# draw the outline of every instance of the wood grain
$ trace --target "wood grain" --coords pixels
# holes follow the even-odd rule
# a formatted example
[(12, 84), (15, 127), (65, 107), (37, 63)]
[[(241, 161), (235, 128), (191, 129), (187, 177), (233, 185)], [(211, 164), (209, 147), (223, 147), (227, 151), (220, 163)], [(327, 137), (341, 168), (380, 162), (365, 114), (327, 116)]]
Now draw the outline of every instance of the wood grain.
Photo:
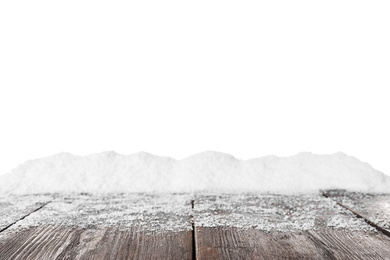
[[(390, 259), (390, 239), (370, 226), (362, 220), (357, 218), (350, 212), (328, 199), (306, 196), (255, 196), (251, 195), (245, 196), (225, 195), (223, 196), (204, 196), (197, 199), (194, 204), (196, 253), (197, 259)], [(309, 225), (303, 225), (306, 221)]]
[(341, 205), (347, 208), (383, 230), (386, 234), (390, 235), (390, 194), (371, 194), (354, 192), (350, 192), (339, 190), (330, 190), (324, 192), (324, 195), (332, 199)]
[[(353, 213), (337, 203), (341, 202), (386, 228), (388, 224), (388, 196), (351, 193), (333, 193), (328, 198), (318, 195), (302, 195), (296, 196), (243, 194), (239, 195), (199, 195), (195, 197), (183, 194), (158, 195), (152, 194), (120, 194), (103, 196), (86, 194), (72, 195), (57, 195), (54, 199), (50, 196), (15, 197), (11, 199), (0, 198), (0, 224), (9, 226), (0, 233), (0, 260), (11, 259), (194, 259), (194, 252), (197, 259), (390, 259), (390, 238), (375, 229)], [(192, 221), (195, 228), (193, 233), (191, 229)]]
[(119, 230), (115, 228), (97, 229), (89, 229), (73, 227), (50, 226), (31, 228), (15, 233), (1, 244), (0, 257), (1, 260), (15, 259), (78, 259), (82, 260), (87, 259), (181, 259), (192, 259), (192, 231), (175, 232), (169, 233), (141, 232), (142, 228), (135, 227), (129, 230)]
[(370, 259), (390, 259), (390, 238), (378, 232), (356, 231), (327, 229), (318, 231), (313, 230), (308, 232), (316, 243), (324, 245), (324, 247), (333, 257), (328, 259), (359, 259), (363, 260)]
[(334, 259), (332, 253), (323, 244), (313, 242), (312, 238), (306, 233), (286, 233), (276, 232), (268, 233), (260, 230), (252, 229), (247, 230), (238, 228), (226, 227), (216, 227), (212, 228), (206, 227), (196, 227), (197, 259), (288, 259)]
[(15, 225), (0, 234), (0, 260), (11, 259), (192, 259), (193, 249), (191, 214), (191, 202), (186, 196), (176, 195), (121, 194), (121, 195), (100, 196), (82, 195), (60, 196), (43, 208), (21, 220)]

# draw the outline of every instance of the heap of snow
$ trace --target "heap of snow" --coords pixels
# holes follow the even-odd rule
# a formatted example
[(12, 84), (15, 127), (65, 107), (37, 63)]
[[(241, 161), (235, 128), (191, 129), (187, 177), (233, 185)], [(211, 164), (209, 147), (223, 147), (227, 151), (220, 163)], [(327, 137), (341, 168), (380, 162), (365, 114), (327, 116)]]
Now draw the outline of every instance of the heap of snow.
[(40, 159), (28, 161), (15, 169), (10, 173), (0, 177), (0, 193), (23, 194), (35, 193), (82, 192), (192, 192), (221, 192), (228, 193), (245, 192), (268, 193), (309, 193), (324, 189), (344, 189), (353, 191), (372, 192), (390, 192), (390, 178), (377, 170), (353, 157), (340, 153), (328, 155), (318, 155), (310, 153), (300, 153), (294, 156), (288, 157), (267, 156), (249, 160), (240, 160), (230, 155), (216, 152), (206, 152), (194, 155), (182, 160), (156, 156), (143, 152), (126, 156), (113, 152), (106, 152), (83, 157), (63, 153)]

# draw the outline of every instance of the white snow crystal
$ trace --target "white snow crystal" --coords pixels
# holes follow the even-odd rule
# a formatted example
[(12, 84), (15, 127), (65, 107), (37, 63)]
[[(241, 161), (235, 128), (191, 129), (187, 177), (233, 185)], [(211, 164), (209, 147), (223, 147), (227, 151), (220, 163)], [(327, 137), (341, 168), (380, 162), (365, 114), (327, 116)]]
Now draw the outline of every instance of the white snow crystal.
[(286, 157), (267, 156), (249, 160), (240, 160), (230, 155), (216, 152), (206, 152), (194, 155), (182, 160), (177, 160), (167, 157), (161, 157), (142, 152), (126, 156), (113, 152), (105, 152), (86, 156), (77, 156), (66, 153), (57, 154), (46, 158), (28, 161), (7, 174), (0, 177), (0, 193), (25, 194), (37, 193), (88, 192), (94, 193), (129, 192), (158, 192), (162, 193), (183, 192), (216, 192), (237, 193), (246, 192), (269, 193), (310, 193), (325, 189), (344, 189), (353, 191), (385, 193), (390, 191), (390, 177), (387, 176), (355, 158), (342, 153), (326, 155), (318, 155), (310, 153), (300, 153), (294, 156)]

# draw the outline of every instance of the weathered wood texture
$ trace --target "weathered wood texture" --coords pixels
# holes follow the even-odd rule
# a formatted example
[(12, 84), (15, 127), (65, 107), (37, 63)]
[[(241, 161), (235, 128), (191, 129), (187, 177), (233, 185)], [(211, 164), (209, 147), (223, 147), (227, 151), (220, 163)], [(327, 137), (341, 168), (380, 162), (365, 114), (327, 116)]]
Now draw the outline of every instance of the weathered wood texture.
[(307, 233), (287, 233), (275, 232), (269, 233), (255, 229), (249, 229), (249, 230), (231, 227), (196, 227), (197, 259), (332, 259), (333, 255), (328, 251), (325, 248), (322, 244), (313, 242), (312, 238)]
[[(236, 195), (199, 195), (194, 198), (184, 194), (159, 195), (145, 194), (119, 194), (103, 196), (85, 194), (64, 196), (37, 196), (15, 197), (10, 200), (0, 198), (1, 208), (0, 223), (5, 223), (7, 228), (0, 232), (0, 260), (7, 259), (193, 259), (194, 249), (197, 259), (390, 259), (390, 238), (374, 228), (350, 211), (335, 202), (339, 201), (355, 209), (385, 227), (388, 219), (388, 197), (381, 195), (353, 194), (343, 195), (343, 201), (334, 193), (329, 196), (336, 200), (319, 196)], [(192, 218), (195, 226), (194, 237), (192, 230)]]
[(0, 232), (7, 228), (11, 225), (35, 211), (39, 209), (53, 199), (51, 196), (40, 195), (18, 196), (12, 196), (0, 197)]
[(367, 194), (354, 192), (350, 192), (337, 190), (332, 190), (328, 191), (324, 191), (324, 195), (330, 198), (359, 215), (366, 219), (372, 223), (388, 232), (390, 235), (390, 194)]
[(169, 233), (142, 232), (135, 227), (128, 230), (119, 230), (115, 228), (97, 229), (90, 229), (74, 227), (52, 226), (46, 226), (44, 227), (35, 227), (15, 233), (2, 242), (1, 246), (0, 255), (0, 260), (18, 259), (22, 260), (27, 259), (35, 260), (48, 259), (116, 259), (120, 260), (125, 259), (192, 259), (192, 231), (175, 232)]
[(224, 196), (210, 196), (197, 198), (194, 202), (196, 255), (198, 259), (390, 259), (390, 238), (378, 232), (366, 223), (332, 201), (324, 198), (312, 196), (246, 196), (226, 195)]
[(0, 259), (122, 259), (192, 259), (193, 251), (191, 212), (191, 203), (187, 197), (180, 195), (170, 195), (164, 196), (141, 194), (121, 195), (104, 197), (84, 195), (63, 197), (59, 197), (43, 208), (30, 215), (0, 234)]
[(326, 229), (328, 230), (312, 231), (306, 231), (314, 237), (318, 245), (323, 244), (324, 247), (329, 253), (331, 257), (323, 259), (359, 259), (363, 260), (368, 259), (390, 259), (390, 238), (378, 232), (356, 231), (346, 229), (342, 230)]

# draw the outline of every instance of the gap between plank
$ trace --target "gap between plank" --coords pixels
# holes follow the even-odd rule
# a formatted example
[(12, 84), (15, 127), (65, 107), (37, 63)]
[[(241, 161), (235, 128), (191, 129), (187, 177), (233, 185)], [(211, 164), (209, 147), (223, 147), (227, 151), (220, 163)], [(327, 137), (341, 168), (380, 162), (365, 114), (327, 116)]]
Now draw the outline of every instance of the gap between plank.
[[(194, 214), (192, 214), (192, 258), (195, 260), (197, 259), (196, 250), (196, 241), (195, 220)], [(192, 213), (193, 211), (194, 213), (194, 206), (195, 200), (191, 200)]]
[(8, 229), (14, 225), (18, 222), (22, 220), (41, 209), (52, 201), (48, 201), (50, 202), (47, 202), (43, 204), (39, 207), (36, 209), (25, 215), (19, 219), (15, 221), (7, 226), (0, 230), (0, 234)]
[(346, 206), (333, 199), (324, 193), (322, 193), (322, 197), (323, 196), (326, 198), (330, 199), (334, 201), (339, 205), (347, 210), (348, 210), (354, 214), (357, 218), (361, 218), (368, 224), (373, 227), (377, 230), (381, 232), (385, 235), (389, 237), (390, 237), (390, 232), (385, 229), (384, 229), (377, 225), (373, 222), (363, 216)]

